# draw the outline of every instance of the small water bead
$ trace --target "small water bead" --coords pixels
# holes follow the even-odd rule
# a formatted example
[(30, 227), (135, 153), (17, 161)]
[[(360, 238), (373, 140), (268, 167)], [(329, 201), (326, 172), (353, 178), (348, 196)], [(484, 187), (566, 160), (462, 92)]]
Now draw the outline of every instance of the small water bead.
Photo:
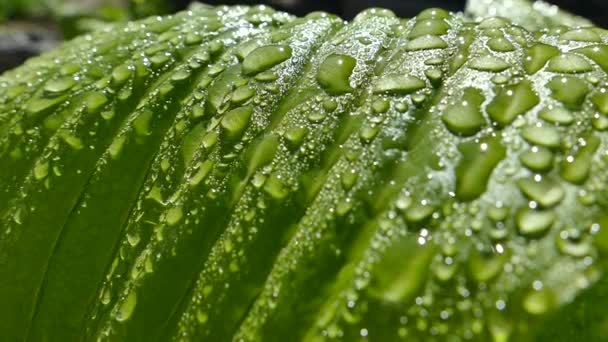
[(560, 35), (560, 39), (564, 40), (580, 42), (595, 42), (600, 43), (602, 41), (599, 35), (595, 32), (589, 29), (583, 28), (578, 28), (563, 33)]
[(560, 53), (559, 49), (553, 46), (541, 43), (539, 43), (526, 49), (523, 65), (525, 71), (529, 74), (533, 74), (537, 72), (544, 67), (547, 62), (552, 58), (556, 56)]
[(551, 170), (553, 166), (554, 158), (553, 152), (547, 148), (534, 146), (529, 150), (522, 153), (519, 157), (520, 162), (526, 167), (532, 171), (537, 172), (547, 172)]
[(347, 191), (351, 189), (355, 184), (358, 179), (359, 175), (353, 168), (352, 170), (346, 171), (342, 173), (341, 177), (341, 181), (343, 188)]
[(201, 142), (203, 147), (207, 150), (211, 149), (214, 145), (215, 146), (218, 141), (218, 133), (214, 131), (210, 132), (204, 136)]
[(337, 108), (338, 104), (335, 100), (331, 99), (326, 99), (322, 102), (322, 106), (325, 111), (329, 113), (334, 112)]
[(448, 47), (448, 45), (442, 38), (432, 35), (426, 35), (415, 38), (407, 43), (406, 48), (409, 51), (417, 51), (435, 49), (443, 49)]
[(510, 52), (515, 50), (516, 49), (514, 45), (507, 39), (503, 37), (496, 37), (490, 39), (487, 44), (490, 49), (497, 52)]
[(476, 134), (487, 123), (481, 111), (481, 104), (484, 102), (485, 98), (480, 90), (476, 88), (467, 88), (463, 91), (463, 95), (461, 101), (447, 107), (442, 116), (442, 120), (446, 126), (452, 133), (465, 136), (470, 136)]
[(426, 87), (426, 83), (418, 77), (407, 75), (398, 75), (394, 74), (384, 76), (374, 82), (373, 87), (373, 92), (376, 94), (407, 95)]
[(550, 59), (547, 68), (548, 71), (559, 73), (566, 73), (570, 74), (583, 73), (588, 72), (593, 70), (592, 65), (584, 58), (575, 54), (571, 53), (563, 53)]
[(569, 156), (562, 162), (561, 169), (561, 175), (563, 179), (574, 184), (581, 184), (586, 181), (590, 173), (593, 157), (599, 147), (601, 142), (599, 138), (593, 134), (584, 139), (585, 145), (579, 148), (575, 156)]
[(554, 206), (561, 202), (565, 196), (565, 192), (560, 183), (553, 180), (547, 176), (543, 177), (525, 178), (517, 180), (517, 184), (520, 190), (530, 199), (536, 202), (541, 206), (546, 208)]
[(579, 78), (568, 76), (556, 76), (548, 83), (548, 87), (552, 92), (552, 97), (562, 102), (568, 109), (579, 109), (583, 103), (589, 91), (589, 89), (585, 81)]
[(608, 45), (594, 45), (596, 46), (591, 46), (574, 50), (574, 52), (584, 55), (595, 62), (595, 63), (601, 67), (604, 72), (608, 72)]
[(516, 222), (520, 233), (525, 236), (535, 237), (543, 234), (551, 228), (556, 218), (555, 212), (549, 210), (543, 211), (531, 209), (526, 207), (519, 210), (516, 216)]
[(539, 113), (539, 117), (544, 120), (551, 123), (566, 126), (571, 125), (574, 121), (574, 117), (569, 110), (562, 107), (549, 106), (543, 109)]
[(291, 57), (292, 53), (291, 47), (284, 45), (270, 45), (257, 48), (247, 55), (242, 63), (243, 71), (246, 75), (254, 75), (267, 70), (283, 62)]
[(317, 71), (317, 81), (326, 92), (331, 95), (341, 95), (354, 91), (350, 84), (350, 77), (356, 65), (356, 60), (350, 56), (339, 54), (331, 54), (322, 62)]
[(512, 66), (501, 58), (490, 55), (483, 55), (485, 56), (476, 57), (470, 60), (468, 64), (467, 64), (469, 68), (480, 71), (495, 72), (500, 72), (510, 68)]
[(455, 170), (456, 180), (456, 197), (462, 201), (470, 201), (475, 199), (482, 195), (486, 190), (488, 181), (494, 169), (506, 156), (506, 149), (498, 139), (494, 138), (487, 138), (479, 141), (470, 141), (459, 144), (458, 148), (462, 156)]
[(535, 125), (529, 125), (525, 126), (522, 130), (522, 137), (532, 145), (537, 145), (549, 148), (556, 148), (560, 146), (561, 138), (559, 131), (556, 127), (548, 125), (543, 125), (537, 124)]
[(450, 28), (449, 24), (445, 20), (441, 19), (425, 19), (423, 20), (417, 21), (412, 30), (408, 36), (411, 39), (427, 35), (432, 35), (437, 36), (446, 34)]
[(487, 111), (492, 120), (500, 126), (503, 127), (509, 125), (516, 117), (525, 113), (537, 105), (540, 101), (539, 97), (532, 88), (530, 81), (525, 80), (513, 85), (507, 86), (500, 88), (497, 95), (487, 107)]

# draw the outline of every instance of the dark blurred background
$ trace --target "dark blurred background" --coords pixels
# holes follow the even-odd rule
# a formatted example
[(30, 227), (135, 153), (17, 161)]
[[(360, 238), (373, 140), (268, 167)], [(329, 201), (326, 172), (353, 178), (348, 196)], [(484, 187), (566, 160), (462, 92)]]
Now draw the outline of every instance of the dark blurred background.
[[(186, 8), (193, 1), (187, 0), (0, 0), (0, 72), (14, 67), (22, 63), (25, 59), (51, 48), (63, 40), (94, 29), (108, 22), (122, 21), (144, 17), (151, 15), (172, 13)], [(267, 4), (277, 9), (300, 15), (319, 10), (335, 13), (346, 19), (350, 19), (365, 8), (374, 7), (389, 8), (402, 17), (412, 17), (425, 8), (439, 7), (454, 11), (464, 10), (466, 0), (205, 0), (201, 1), (210, 4)], [(608, 27), (608, 0), (545, 0), (571, 12), (589, 19), (599, 26)]]

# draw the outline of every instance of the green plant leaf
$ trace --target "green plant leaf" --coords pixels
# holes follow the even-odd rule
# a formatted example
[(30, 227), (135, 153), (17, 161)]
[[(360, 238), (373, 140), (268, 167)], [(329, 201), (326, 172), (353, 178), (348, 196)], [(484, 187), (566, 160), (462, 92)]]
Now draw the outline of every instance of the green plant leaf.
[(605, 102), (608, 35), (592, 27), (529, 32), (505, 19), (487, 18), (473, 24), (461, 15), (431, 8), (406, 21), (387, 10), (369, 9), (349, 23), (322, 12), (299, 18), (264, 7), (200, 7), (174, 15), (107, 27), (76, 39), (0, 77), (0, 323), (1, 339), (34, 341), (115, 340), (271, 341), (302, 340), (516, 340), (553, 339), (551, 322), (559, 322), (559, 329), (587, 329), (587, 340), (604, 336), (606, 322), (596, 319), (605, 309), (589, 309), (591, 302), (605, 303), (605, 272), (608, 247), (608, 172), (608, 122)]

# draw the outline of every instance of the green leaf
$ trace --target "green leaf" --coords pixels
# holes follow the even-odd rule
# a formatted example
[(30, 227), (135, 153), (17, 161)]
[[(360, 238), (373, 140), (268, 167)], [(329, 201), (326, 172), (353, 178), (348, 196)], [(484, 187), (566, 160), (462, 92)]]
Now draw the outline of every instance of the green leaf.
[(252, 341), (273, 340), (466, 340), (493, 341), (553, 339), (556, 325), (565, 332), (558, 338), (573, 336), (569, 330), (584, 326), (587, 341), (605, 336), (605, 321), (596, 318), (606, 311), (589, 305), (605, 302), (608, 192), (608, 137), (606, 133), (606, 33), (594, 28), (529, 32), (503, 18), (486, 19), (477, 24), (439, 9), (429, 9), (406, 21), (381, 8), (364, 11), (351, 22), (317, 12), (300, 19), (265, 7), (194, 7), (188, 12), (109, 27), (76, 39), (0, 77), (0, 328), (2, 339), (36, 341), (111, 340), (139, 341), (158, 340)]

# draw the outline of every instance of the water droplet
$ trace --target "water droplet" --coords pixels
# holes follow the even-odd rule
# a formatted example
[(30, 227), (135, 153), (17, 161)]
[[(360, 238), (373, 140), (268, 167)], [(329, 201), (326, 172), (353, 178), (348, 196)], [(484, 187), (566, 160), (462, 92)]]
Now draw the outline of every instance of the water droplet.
[(539, 291), (534, 290), (530, 292), (524, 297), (522, 305), (526, 312), (533, 315), (540, 315), (544, 314), (548, 312), (554, 307), (555, 303), (555, 296), (551, 290), (547, 289), (543, 289)]
[(430, 218), (433, 213), (435, 212), (435, 208), (426, 201), (413, 202), (406, 210), (405, 213), (405, 218), (408, 222), (413, 223), (421, 223), (425, 221)]
[(594, 45), (596, 46), (591, 46), (574, 50), (576, 52), (584, 55), (592, 60), (603, 69), (604, 72), (608, 72), (608, 45)]
[(572, 53), (563, 53), (552, 58), (549, 62), (547, 69), (549, 71), (559, 73), (567, 73), (571, 74), (588, 72), (593, 70), (592, 66), (587, 60), (582, 57)]
[(528, 208), (521, 208), (516, 215), (516, 220), (519, 231), (522, 235), (535, 237), (544, 234), (553, 224), (555, 220), (555, 213), (552, 211), (541, 211)]
[(126, 136), (120, 136), (116, 138), (112, 141), (112, 142), (108, 149), (110, 156), (114, 160), (118, 158), (121, 152), (126, 141)]
[(122, 85), (128, 80), (132, 73), (131, 69), (126, 65), (123, 64), (115, 68), (112, 72), (112, 78), (111, 83), (114, 87), (118, 87)]
[(461, 101), (447, 107), (441, 118), (445, 125), (452, 133), (465, 136), (470, 136), (476, 134), (480, 129), (486, 125), (486, 121), (481, 111), (481, 106), (485, 99), (481, 91), (476, 88), (467, 88), (463, 91), (463, 95)]
[(330, 113), (336, 110), (338, 103), (332, 99), (327, 99), (323, 101), (322, 106), (325, 111)]
[(502, 253), (493, 253), (491, 254), (481, 253), (475, 249), (469, 256), (468, 265), (472, 277), (478, 282), (487, 282), (500, 274), (505, 264), (509, 258), (509, 254), (504, 252)]
[(29, 100), (25, 105), (25, 109), (29, 116), (33, 116), (37, 114), (41, 114), (43, 112), (51, 109), (62, 103), (67, 99), (67, 94), (62, 96), (56, 97), (48, 99), (49, 98), (44, 98), (34, 97)]
[(502, 59), (491, 55), (483, 55), (485, 56), (476, 57), (470, 60), (468, 67), (475, 70), (481, 71), (496, 72), (500, 72), (505, 70), (511, 67), (511, 65)]
[(292, 48), (285, 45), (269, 45), (257, 48), (247, 55), (242, 63), (243, 71), (246, 75), (254, 75), (267, 70), (283, 62), (292, 56)]
[(89, 113), (93, 113), (97, 112), (100, 108), (108, 102), (108, 99), (103, 92), (93, 92), (89, 94), (85, 98), (84, 102), (86, 108)]
[(331, 95), (339, 95), (351, 92), (353, 90), (350, 84), (350, 77), (356, 64), (356, 60), (352, 57), (345, 55), (335, 54), (331, 54), (323, 61), (319, 67), (317, 75), (317, 80), (327, 93)]
[(198, 165), (198, 170), (189, 180), (189, 186), (191, 187), (195, 187), (199, 185), (207, 176), (212, 169), (214, 163), (210, 160), (206, 160)]
[(502, 205), (493, 205), (488, 208), (487, 213), (488, 217), (495, 222), (497, 222), (504, 221), (508, 216), (510, 212), (509, 208), (501, 204)]
[(559, 131), (555, 127), (548, 125), (541, 125), (529, 125), (525, 126), (522, 130), (522, 136), (525, 140), (534, 145), (538, 145), (543, 146), (549, 148), (556, 148), (560, 146), (561, 138)]
[(539, 71), (550, 59), (559, 54), (559, 49), (553, 46), (540, 43), (526, 49), (526, 52), (523, 63), (525, 71), (529, 74), (533, 74)]
[(47, 177), (49, 169), (49, 163), (47, 162), (37, 162), (35, 166), (33, 171), (34, 177), (37, 180), (41, 180)]
[(290, 128), (285, 132), (284, 137), (287, 140), (291, 147), (299, 147), (302, 142), (308, 131), (308, 129), (304, 127), (292, 127), (294, 128)]
[(420, 12), (416, 17), (416, 19), (420, 20), (431, 19), (444, 19), (449, 17), (450, 16), (449, 12), (443, 9), (439, 8), (428, 8)]
[(436, 36), (430, 35), (423, 35), (425, 36), (418, 37), (412, 40), (407, 43), (406, 48), (409, 51), (416, 51), (434, 49), (443, 49), (448, 47), (447, 43), (441, 38)]
[(251, 116), (253, 113), (253, 107), (249, 106), (244, 107), (240, 107), (232, 110), (225, 114), (221, 121), (221, 125), (225, 130), (229, 138), (230, 139), (234, 139), (240, 136), (245, 129), (249, 124)]
[(587, 235), (583, 237), (579, 237), (574, 239), (567, 236), (562, 236), (560, 234), (556, 236), (556, 244), (560, 252), (571, 256), (580, 258), (591, 255), (593, 251), (591, 238)]
[(530, 199), (536, 202), (544, 208), (555, 206), (564, 199), (565, 192), (562, 186), (557, 182), (551, 179), (547, 176), (538, 178), (527, 178), (519, 179), (517, 182), (519, 189)]
[(595, 94), (591, 99), (594, 104), (600, 113), (608, 115), (608, 92), (604, 88), (603, 91), (601, 91)]
[(518, 116), (525, 113), (534, 107), (540, 102), (539, 98), (532, 88), (531, 83), (526, 80), (511, 86), (506, 86), (501, 89), (492, 101), (487, 107), (487, 111), (490, 117), (499, 125), (503, 127), (508, 125)]
[(489, 48), (493, 50), (493, 51), (502, 52), (510, 52), (515, 50), (515, 47), (510, 41), (503, 37), (497, 37), (490, 39), (487, 44)]
[(472, 141), (461, 143), (458, 148), (462, 156), (456, 168), (456, 194), (457, 198), (463, 201), (470, 201), (475, 199), (482, 195), (486, 190), (488, 181), (494, 169), (506, 156), (506, 149), (497, 138), (482, 139), (478, 142)]
[(116, 319), (118, 322), (122, 322), (126, 321), (130, 318), (134, 311), (137, 303), (137, 296), (135, 292), (129, 293), (124, 301), (119, 308), (116, 314)]
[(560, 39), (572, 41), (583, 42), (601, 42), (601, 39), (599, 35), (593, 31), (589, 29), (583, 28), (578, 28), (566, 32), (560, 35)]
[(188, 79), (191, 75), (192, 73), (189, 69), (185, 68), (183, 68), (176, 71), (176, 72), (171, 75), (171, 82), (175, 83), (179, 83), (184, 81)]
[(342, 173), (341, 178), (342, 185), (345, 190), (347, 191), (351, 189), (353, 187), (357, 180), (359, 175), (358, 174), (355, 170), (350, 170)]
[(377, 94), (383, 93), (384, 94), (405, 95), (410, 94), (418, 90), (422, 89), (426, 87), (426, 83), (418, 77), (405, 75), (387, 75), (375, 81), (373, 87), (373, 92)]
[(532, 147), (530, 150), (526, 151), (519, 156), (519, 159), (522, 164), (529, 169), (535, 172), (547, 172), (552, 169), (553, 165), (554, 158), (553, 154), (549, 149), (542, 147)]
[(165, 217), (166, 221), (169, 226), (174, 226), (178, 223), (180, 222), (183, 217), (183, 212), (181, 207), (174, 207), (170, 209), (165, 213)]
[(276, 200), (281, 200), (285, 198), (289, 193), (289, 189), (285, 185), (280, 179), (279, 177), (273, 174), (267, 180), (264, 185), (264, 191), (269, 195)]
[(77, 82), (71, 77), (66, 77), (48, 81), (45, 85), (44, 89), (47, 93), (54, 94), (65, 92), (75, 86)]
[(61, 131), (59, 134), (60, 138), (71, 147), (75, 150), (81, 150), (84, 146), (80, 138), (77, 137), (66, 131)]
[(548, 83), (548, 87), (552, 92), (552, 96), (563, 103), (568, 109), (579, 109), (583, 103), (589, 91), (589, 89), (585, 81), (575, 77), (567, 76), (556, 76)]
[(500, 17), (489, 17), (491, 18), (486, 18), (480, 23), (479, 24), (479, 28), (486, 29), (499, 29), (507, 26), (512, 24), (507, 19)]
[(387, 99), (377, 98), (379, 99), (375, 99), (372, 103), (372, 109), (374, 113), (379, 114), (384, 113), (388, 111), (390, 107), (390, 103)]
[(231, 102), (235, 104), (239, 105), (245, 102), (255, 95), (255, 91), (251, 86), (245, 85), (236, 89), (233, 93), (231, 98)]
[(572, 124), (574, 121), (574, 117), (571, 112), (564, 108), (560, 107), (549, 106), (549, 107), (542, 109), (539, 113), (539, 117), (544, 120), (548, 122), (560, 125), (564, 125), (564, 126)]
[(426, 19), (417, 21), (409, 35), (410, 40), (415, 38), (427, 35), (432, 35), (437, 36), (446, 34), (450, 28), (449, 24), (445, 20), (441, 19)]
[(137, 117), (133, 122), (133, 127), (136, 135), (141, 136), (146, 136), (151, 134), (150, 125), (152, 119), (154, 114), (154, 112), (150, 110), (143, 110)]
[(561, 175), (563, 179), (574, 184), (581, 184), (585, 182), (589, 175), (591, 167), (593, 156), (599, 147), (601, 141), (597, 136), (591, 135), (585, 139), (585, 145), (579, 148), (579, 149), (575, 156), (568, 157), (562, 162)]

